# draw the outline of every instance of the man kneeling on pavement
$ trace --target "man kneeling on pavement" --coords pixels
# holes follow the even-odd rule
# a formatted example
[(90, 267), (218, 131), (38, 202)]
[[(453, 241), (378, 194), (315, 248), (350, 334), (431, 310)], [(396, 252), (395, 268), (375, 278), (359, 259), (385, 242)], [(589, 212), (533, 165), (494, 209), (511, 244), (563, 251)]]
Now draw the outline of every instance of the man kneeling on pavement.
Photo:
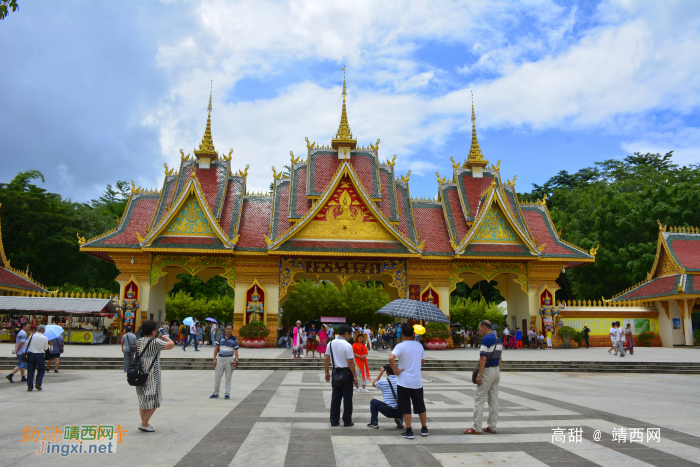
[[(370, 428), (379, 428), (378, 421), (378, 413), (382, 413), (386, 418), (393, 418), (398, 428), (403, 430), (403, 423), (397, 407), (397, 397), (396, 392), (398, 383), (398, 379), (394, 374), (391, 366), (387, 364), (382, 367), (378, 375), (371, 385), (382, 391), (383, 402), (372, 398), (370, 405), (371, 417), (371, 421), (367, 426)], [(388, 378), (380, 379), (385, 372)]]

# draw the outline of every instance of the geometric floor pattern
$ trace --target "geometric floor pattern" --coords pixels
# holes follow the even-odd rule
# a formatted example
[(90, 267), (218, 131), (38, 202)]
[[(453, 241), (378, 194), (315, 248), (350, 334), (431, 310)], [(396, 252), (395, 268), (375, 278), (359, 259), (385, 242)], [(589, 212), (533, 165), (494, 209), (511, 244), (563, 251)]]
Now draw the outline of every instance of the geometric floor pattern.
[[(430, 378), (423, 378), (430, 437), (404, 440), (392, 420), (379, 416), (380, 429), (365, 428), (370, 419), (369, 402), (373, 397), (381, 399), (380, 392), (372, 388), (370, 394), (354, 393), (354, 427), (330, 427), (328, 419), (331, 391), (320, 372), (274, 371), (247, 398), (233, 409), (179, 461), (178, 466), (346, 466), (350, 467), (417, 466), (568, 466), (650, 466), (667, 467), (700, 465), (700, 437), (626, 417), (622, 414), (605, 412), (549, 397), (540, 396), (500, 384), (498, 435), (465, 436), (461, 431), (472, 425), (474, 389), (468, 372), (431, 373)], [(560, 428), (564, 438), (556, 437), (553, 428)], [(652, 437), (658, 427), (660, 441)], [(613, 432), (618, 432), (617, 440), (613, 441)], [(414, 416), (414, 427), (420, 424)], [(624, 428), (625, 442), (621, 442)]]

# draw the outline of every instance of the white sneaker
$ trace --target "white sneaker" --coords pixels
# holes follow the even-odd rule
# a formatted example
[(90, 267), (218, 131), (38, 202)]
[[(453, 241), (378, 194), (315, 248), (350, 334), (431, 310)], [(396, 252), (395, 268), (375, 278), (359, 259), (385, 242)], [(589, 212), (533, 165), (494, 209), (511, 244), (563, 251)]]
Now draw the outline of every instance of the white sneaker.
[(360, 388), (358, 388), (357, 387), (356, 392), (361, 393), (359, 392), (363, 392), (364, 391)]
[(148, 425), (147, 427), (141, 426), (138, 427), (139, 430), (146, 432), (154, 432), (155, 430), (152, 426)]
[(363, 392), (367, 393), (371, 392), (367, 389), (364, 389)]

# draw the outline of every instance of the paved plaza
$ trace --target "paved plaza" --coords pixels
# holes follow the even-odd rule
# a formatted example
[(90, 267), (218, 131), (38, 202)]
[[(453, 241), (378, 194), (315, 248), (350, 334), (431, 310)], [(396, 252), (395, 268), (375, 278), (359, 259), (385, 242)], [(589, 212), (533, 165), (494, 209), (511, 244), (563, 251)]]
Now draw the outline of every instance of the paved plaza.
[[(0, 408), (3, 422), (0, 426), (0, 466), (40, 465), (181, 466), (419, 466), (505, 465), (526, 466), (675, 466), (700, 465), (700, 407), (697, 376), (570, 373), (502, 373), (500, 396), (500, 416), (497, 435), (463, 436), (462, 429), (471, 426), (474, 390), (467, 372), (423, 372), (430, 437), (404, 440), (391, 420), (380, 417), (380, 430), (368, 429), (370, 398), (382, 398), (374, 388), (370, 394), (354, 394), (354, 428), (330, 428), (328, 418), (331, 392), (320, 371), (235, 371), (232, 400), (210, 399), (214, 371), (163, 371), (164, 400), (151, 421), (156, 433), (138, 432), (139, 421), (136, 391), (127, 384), (122, 371), (68, 371), (46, 374), (43, 391), (28, 393), (24, 384), (0, 384)], [(127, 430), (114, 454), (35, 455), (42, 443), (22, 440), (27, 427), (36, 428), (39, 441), (50, 426), (64, 430), (64, 426), (109, 425)], [(612, 431), (621, 428), (643, 428), (643, 443), (612, 442)], [(660, 428), (660, 442), (646, 440), (648, 428)], [(569, 429), (583, 428), (581, 442), (569, 441)], [(553, 428), (563, 428), (567, 440), (553, 443)], [(593, 431), (600, 430), (603, 439), (595, 442)]]
[[(677, 362), (700, 363), (700, 349), (680, 347), (673, 348), (663, 347), (635, 347), (635, 354), (621, 358), (607, 353), (608, 348), (597, 347), (588, 349), (583, 348), (543, 350), (530, 349), (504, 350), (504, 361), (598, 361)], [(66, 345), (63, 357), (83, 357), (122, 358), (120, 345), (76, 345)], [(426, 350), (427, 360), (443, 360), (474, 361), (478, 360), (478, 349), (463, 348), (450, 350)], [(283, 359), (292, 357), (291, 349), (270, 348), (252, 349), (240, 347), (240, 358), (246, 359), (257, 358), (278, 358)], [(212, 359), (213, 347), (209, 345), (199, 346), (200, 352), (195, 352), (193, 346), (184, 352), (177, 345), (173, 350), (162, 353), (161, 358), (201, 358)], [(386, 361), (390, 354), (389, 350), (369, 351), (368, 359)], [(0, 343), (0, 356), (11, 357), (12, 344)]]

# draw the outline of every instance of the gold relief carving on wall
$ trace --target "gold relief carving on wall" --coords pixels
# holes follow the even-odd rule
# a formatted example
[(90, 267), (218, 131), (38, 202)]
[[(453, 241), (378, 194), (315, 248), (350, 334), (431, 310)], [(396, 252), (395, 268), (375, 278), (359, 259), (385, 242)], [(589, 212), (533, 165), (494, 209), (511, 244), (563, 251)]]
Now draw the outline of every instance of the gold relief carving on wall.
[(151, 263), (151, 254), (112, 254), (109, 255), (113, 260), (115, 265), (120, 273), (116, 279), (121, 280), (128, 280), (132, 275), (140, 280), (148, 279), (150, 275)]
[(685, 273), (684, 269), (679, 266), (676, 262), (671, 259), (665, 250), (663, 254), (663, 259), (659, 271), (658, 276), (663, 276), (682, 273)]
[(447, 261), (423, 260), (408, 260), (406, 268), (408, 283), (417, 283), (424, 284), (432, 282), (434, 286), (449, 286), (449, 281), (451, 262)]
[(563, 264), (558, 264), (536, 265), (530, 264), (528, 274), (529, 286), (538, 288), (545, 284), (559, 287), (555, 285), (557, 279), (561, 273)]
[(213, 229), (203, 210), (195, 196), (190, 196), (182, 210), (163, 233), (170, 235), (207, 236), (214, 236), (215, 234)]
[(194, 276), (203, 269), (211, 267), (223, 268), (224, 272), (220, 275), (225, 278), (231, 287), (235, 289), (236, 271), (236, 263), (234, 257), (224, 257), (218, 256), (214, 257), (208, 256), (175, 256), (159, 255), (153, 257), (152, 265), (150, 271), (150, 285), (153, 286), (157, 284), (160, 278), (168, 273), (164, 270), (170, 266), (183, 268), (190, 274)]
[(474, 235), (473, 242), (477, 243), (482, 242), (513, 243), (523, 243), (515, 234), (507, 223), (503, 214), (499, 209), (492, 205), (487, 212), (477, 231)]
[(462, 280), (459, 276), (462, 273), (475, 273), (482, 276), (485, 280), (490, 281), (499, 274), (504, 273), (513, 273), (517, 275), (515, 282), (519, 284), (524, 292), (528, 294), (528, 274), (526, 264), (522, 263), (498, 262), (453, 262), (451, 267), (449, 279), (449, 289), (450, 294)]
[(686, 300), (682, 299), (673, 299), (680, 310), (682, 315), (686, 318), (690, 318), (689, 317), (688, 309), (692, 308), (692, 304), (689, 304), (688, 308), (686, 308), (685, 304)]
[(326, 205), (318, 213), (300, 232), (296, 234), (294, 238), (326, 239), (349, 238), (357, 238), (365, 240), (386, 240), (393, 241), (397, 239), (391, 234), (371, 215), (353, 186), (349, 177), (344, 177)]
[(236, 262), (236, 272), (238, 280), (245, 282), (252, 282), (257, 279), (260, 283), (273, 283), (277, 284), (279, 280), (279, 275), (280, 259), (277, 257), (272, 257), (260, 256), (250, 257), (238, 256)]
[(671, 319), (670, 316), (670, 305), (669, 301), (665, 300), (664, 300), (659, 301), (659, 302), (662, 308), (665, 312), (669, 320)]

